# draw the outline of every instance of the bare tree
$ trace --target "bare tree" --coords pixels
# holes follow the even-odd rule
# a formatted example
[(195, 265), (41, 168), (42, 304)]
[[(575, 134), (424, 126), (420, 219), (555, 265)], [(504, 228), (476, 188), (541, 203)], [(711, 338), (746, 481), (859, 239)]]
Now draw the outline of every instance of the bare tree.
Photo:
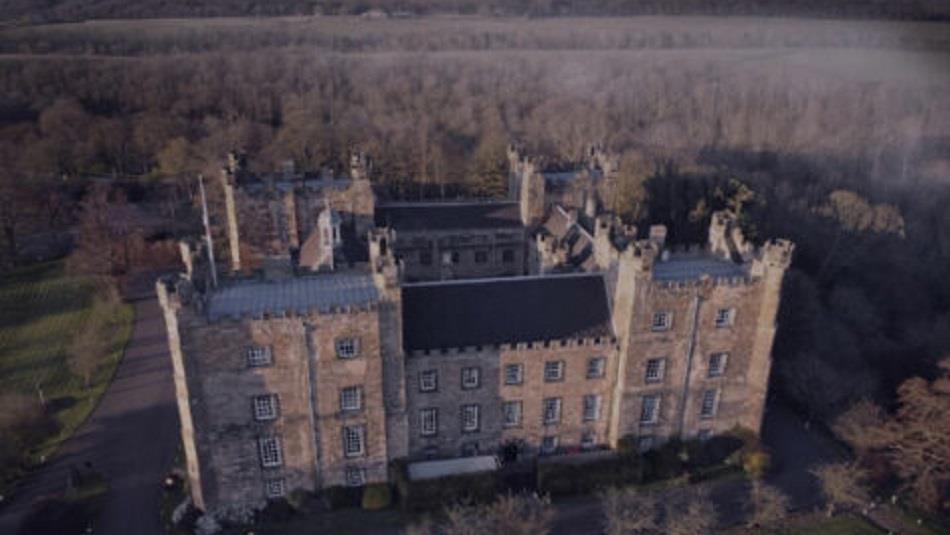
[(444, 523), (438, 524), (425, 517), (422, 522), (409, 527), (406, 532), (415, 535), (483, 535), (489, 533), (500, 533), (516, 535), (544, 535), (549, 534), (554, 513), (550, 506), (550, 500), (534, 494), (503, 495), (494, 502), (486, 505), (459, 505), (447, 508)]
[(789, 499), (777, 488), (765, 483), (760, 479), (756, 478), (752, 480), (749, 498), (749, 514), (747, 523), (751, 527), (761, 527), (772, 526), (787, 516), (789, 508)]
[(624, 488), (612, 488), (602, 493), (600, 497), (600, 501), (605, 519), (605, 530), (608, 535), (620, 535), (653, 533), (659, 530), (658, 513), (658, 500), (655, 495), (643, 492), (633, 486)]
[(718, 519), (717, 510), (706, 489), (697, 489), (688, 493), (684, 501), (668, 500), (666, 504), (665, 519), (665, 533), (672, 535), (693, 535), (711, 533), (715, 531)]
[(839, 511), (860, 508), (868, 503), (869, 497), (863, 483), (867, 476), (866, 471), (853, 463), (842, 462), (822, 465), (811, 470), (812, 474), (818, 479), (825, 498), (828, 516), (832, 516)]

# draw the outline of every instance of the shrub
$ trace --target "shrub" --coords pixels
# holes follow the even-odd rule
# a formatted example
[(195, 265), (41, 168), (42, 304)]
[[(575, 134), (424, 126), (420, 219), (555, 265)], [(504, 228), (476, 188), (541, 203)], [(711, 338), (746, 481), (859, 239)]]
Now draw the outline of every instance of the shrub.
[(414, 481), (410, 481), (403, 470), (397, 479), (397, 487), (399, 494), (401, 507), (405, 510), (418, 512), (437, 509), (460, 503), (484, 503), (492, 501), (495, 497), (500, 486), (498, 474), (494, 472), (487, 472)]
[(287, 521), (296, 514), (294, 507), (285, 499), (275, 499), (268, 501), (264, 509), (258, 511), (256, 516), (258, 521), (268, 523), (282, 523)]
[(361, 505), (364, 510), (375, 510), (382, 509), (389, 506), (391, 501), (390, 489), (388, 485), (383, 483), (369, 484), (364, 488)]
[(345, 508), (353, 508), (361, 506), (363, 487), (337, 486), (324, 489), (322, 496), (325, 506), (329, 509), (333, 510)]
[(746, 452), (742, 458), (742, 467), (745, 472), (752, 477), (759, 478), (763, 477), (767, 472), (771, 463), (771, 455), (765, 449), (760, 447), (752, 451)]
[(683, 455), (686, 451), (682, 442), (674, 438), (660, 447), (646, 452), (643, 456), (643, 480), (648, 481), (653, 481), (667, 479), (681, 475), (684, 471), (689, 454)]
[(581, 464), (545, 463), (538, 465), (537, 480), (537, 488), (539, 492), (553, 496), (562, 496), (590, 492), (611, 487), (640, 483), (642, 473), (642, 464), (634, 457), (618, 457)]

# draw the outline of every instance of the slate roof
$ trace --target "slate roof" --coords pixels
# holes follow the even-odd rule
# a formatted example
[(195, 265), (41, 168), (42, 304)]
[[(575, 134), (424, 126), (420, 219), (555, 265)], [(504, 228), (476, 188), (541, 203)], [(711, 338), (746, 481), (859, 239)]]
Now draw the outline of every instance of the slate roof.
[(679, 255), (675, 253), (666, 261), (658, 260), (653, 266), (653, 280), (672, 282), (695, 280), (705, 275), (715, 278), (724, 277), (744, 277), (747, 273), (746, 268), (739, 264), (707, 253), (698, 255), (686, 254)]
[(456, 203), (408, 203), (377, 205), (375, 213), (376, 226), (388, 226), (400, 231), (412, 231), (466, 229), (522, 228), (518, 203), (510, 202), (474, 202)]
[(367, 305), (379, 301), (378, 292), (370, 275), (354, 273), (328, 273), (311, 276), (269, 281), (240, 281), (217, 289), (210, 295), (207, 308), (208, 317), (212, 320), (220, 318), (247, 315), (257, 316), (263, 313), (277, 314), (295, 311), (303, 313), (311, 309), (326, 310), (334, 307)]
[(406, 351), (495, 344), (555, 340), (571, 338), (613, 336), (605, 282), (600, 274), (570, 274), (413, 284), (404, 286), (402, 291), (404, 343)]

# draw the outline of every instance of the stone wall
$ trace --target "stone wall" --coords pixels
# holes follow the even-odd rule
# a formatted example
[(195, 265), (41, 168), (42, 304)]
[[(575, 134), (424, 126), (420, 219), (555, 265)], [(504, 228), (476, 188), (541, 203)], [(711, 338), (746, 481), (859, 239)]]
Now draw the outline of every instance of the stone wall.
[[(521, 442), (526, 446), (524, 453), (537, 454), (543, 436), (557, 436), (561, 448), (579, 447), (583, 432), (593, 432), (595, 444), (606, 444), (609, 411), (615, 375), (617, 353), (615, 344), (608, 340), (583, 340), (573, 341), (555, 341), (546, 346), (540, 343), (509, 346), (474, 348), (459, 351), (416, 353), (406, 359), (406, 381), (409, 421), (409, 449), (411, 458), (440, 457), (456, 457), (476, 444), (480, 453), (497, 453), (501, 446), (510, 442)], [(477, 403), (480, 407), (480, 429), (476, 432), (463, 432), (461, 425), (462, 405)], [(438, 408), (439, 429), (436, 436), (421, 436), (420, 411), (426, 408)], [(507, 401), (520, 401), (522, 405), (522, 420), (520, 426), (504, 427), (502, 407)], [(561, 398), (561, 418), (557, 424), (543, 424), (542, 404), (545, 398)], [(601, 396), (600, 415), (595, 421), (583, 421), (583, 398), (586, 394)], [(547, 361), (559, 361), (565, 363), (563, 380), (552, 382), (544, 381), (544, 366)], [(461, 384), (462, 368), (475, 367), (480, 370), (480, 387), (466, 390)], [(438, 389), (433, 392), (422, 392), (420, 388), (420, 373), (434, 369), (438, 375)], [(604, 377), (586, 378), (588, 360), (597, 357), (605, 357)], [(522, 384), (505, 385), (505, 365), (522, 364)]]
[[(314, 380), (315, 417), (319, 443), (320, 487), (346, 485), (346, 468), (364, 469), (367, 482), (387, 481), (386, 405), (384, 401), (383, 366), (378, 309), (348, 313), (324, 314), (309, 317), (307, 321), (307, 340), (315, 359)], [(343, 454), (343, 426), (363, 426), (365, 430), (364, 454), (349, 459)], [(357, 411), (341, 411), (340, 389), (351, 386), (362, 387), (362, 408)], [(336, 341), (342, 338), (355, 338), (358, 342), (358, 354), (354, 359), (340, 359), (336, 353)]]
[[(449, 279), (525, 275), (526, 255), (525, 230), (521, 228), (453, 231), (398, 232), (395, 243), (396, 252), (404, 264), (404, 279), (409, 282)], [(505, 260), (505, 251), (511, 251), (510, 261)], [(452, 253), (458, 253), (457, 263), (452, 262)], [(484, 255), (484, 261), (476, 256)]]

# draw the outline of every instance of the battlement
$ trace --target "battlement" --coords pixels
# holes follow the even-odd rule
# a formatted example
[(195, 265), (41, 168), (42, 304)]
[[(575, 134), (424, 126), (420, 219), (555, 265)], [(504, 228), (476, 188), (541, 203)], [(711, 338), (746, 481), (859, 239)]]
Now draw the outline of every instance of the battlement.
[(548, 355), (552, 351), (571, 349), (579, 347), (586, 347), (608, 349), (616, 349), (618, 340), (614, 337), (582, 337), (578, 338), (572, 338), (531, 341), (533, 342), (504, 343), (423, 349), (415, 349), (409, 352), (409, 357), (446, 356), (474, 356), (489, 352), (507, 352), (514, 351), (543, 352)]

